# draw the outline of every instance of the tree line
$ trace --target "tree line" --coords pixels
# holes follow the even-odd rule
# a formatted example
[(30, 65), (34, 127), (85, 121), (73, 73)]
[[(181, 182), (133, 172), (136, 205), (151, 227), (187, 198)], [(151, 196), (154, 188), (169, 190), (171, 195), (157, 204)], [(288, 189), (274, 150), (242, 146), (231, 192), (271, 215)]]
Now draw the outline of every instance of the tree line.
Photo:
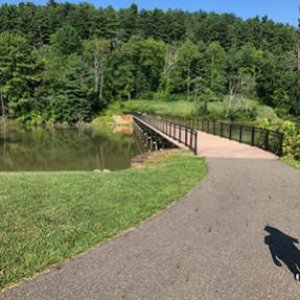
[(220, 101), (224, 95), (229, 95), (230, 101), (226, 117), (230, 116), (235, 94), (241, 94), (275, 108), (278, 114), (286, 116), (300, 116), (300, 96), (299, 31), (291, 26), (274, 22), (266, 17), (243, 20), (231, 14), (206, 13), (202, 11), (190, 13), (179, 10), (139, 10), (135, 4), (126, 9), (98, 8), (88, 4), (59, 4), (52, 0), (45, 6), (39, 6), (29, 3), (14, 5), (5, 4), (0, 6), (0, 88), (1, 114), (24, 121), (33, 121), (39, 123), (49, 120), (72, 123), (80, 121), (89, 121), (112, 101), (123, 101), (139, 98), (173, 100), (179, 95), (189, 101)]

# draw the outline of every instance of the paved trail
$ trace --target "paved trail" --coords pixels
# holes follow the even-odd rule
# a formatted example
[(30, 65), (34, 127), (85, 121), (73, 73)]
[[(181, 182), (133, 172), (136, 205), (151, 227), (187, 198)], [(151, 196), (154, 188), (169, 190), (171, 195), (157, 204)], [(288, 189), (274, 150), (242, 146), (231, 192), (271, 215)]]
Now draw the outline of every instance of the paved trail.
[[(283, 234), (300, 239), (300, 172), (283, 164), (267, 154), (263, 159), (254, 159), (255, 151), (237, 143), (233, 146), (232, 142), (209, 136), (202, 135), (203, 153), (208, 157), (209, 175), (188, 195), (175, 206), (142, 225), (138, 229), (124, 235), (64, 264), (61, 270), (53, 270), (4, 293), (0, 294), (0, 299), (25, 300), (108, 299), (179, 300), (258, 299), (287, 300), (300, 298), (300, 285), (293, 279), (293, 275), (284, 262), (280, 268), (274, 264), (267, 242), (288, 265), (293, 265), (296, 259), (300, 259), (300, 253), (293, 245), (291, 239)], [(268, 225), (281, 231), (271, 230), (272, 237), (264, 238), (269, 234), (263, 229)], [(223, 150), (216, 151), (212, 144), (222, 144)], [(210, 139), (211, 147), (204, 143)], [(223, 151), (225, 158), (219, 154)]]

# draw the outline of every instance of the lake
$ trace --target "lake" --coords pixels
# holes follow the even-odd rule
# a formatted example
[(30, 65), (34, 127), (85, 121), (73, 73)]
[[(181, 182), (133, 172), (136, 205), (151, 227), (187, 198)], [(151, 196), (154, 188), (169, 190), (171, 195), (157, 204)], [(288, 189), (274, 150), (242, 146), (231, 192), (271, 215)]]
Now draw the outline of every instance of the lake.
[(123, 133), (115, 133), (107, 131), (102, 132), (89, 129), (46, 129), (38, 128), (32, 130), (22, 129), (6, 130), (6, 132), (0, 132), (0, 171), (84, 171), (89, 171), (97, 169), (101, 170), (105, 169), (112, 170), (116, 170), (125, 169), (130, 167), (132, 158), (144, 151), (130, 128), (125, 129)]

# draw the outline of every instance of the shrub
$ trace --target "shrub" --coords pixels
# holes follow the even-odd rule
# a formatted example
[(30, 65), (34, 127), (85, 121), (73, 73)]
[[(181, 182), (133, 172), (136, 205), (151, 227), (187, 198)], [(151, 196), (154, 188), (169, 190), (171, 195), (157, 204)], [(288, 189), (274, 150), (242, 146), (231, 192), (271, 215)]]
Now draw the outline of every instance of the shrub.
[(41, 126), (42, 125), (46, 122), (45, 121), (44, 117), (40, 114), (36, 112), (31, 112), (29, 113), (24, 115), (18, 118), (18, 121), (23, 124), (24, 124), (29, 127)]
[(285, 155), (288, 155), (293, 157), (298, 160), (300, 160), (300, 133), (297, 127), (294, 122), (286, 121), (288, 122), (284, 122), (282, 127), (282, 131), (284, 134), (284, 139), (283, 150)]

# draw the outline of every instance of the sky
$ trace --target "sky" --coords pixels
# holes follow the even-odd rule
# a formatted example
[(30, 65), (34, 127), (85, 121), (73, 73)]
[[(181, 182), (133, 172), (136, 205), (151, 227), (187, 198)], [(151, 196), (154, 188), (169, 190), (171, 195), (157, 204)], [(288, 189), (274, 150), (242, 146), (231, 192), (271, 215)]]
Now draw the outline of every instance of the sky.
[[(250, 17), (267, 15), (269, 18), (279, 22), (288, 23), (297, 27), (298, 21), (298, 8), (300, 5), (300, 0), (137, 0), (90, 0), (69, 0), (66, 2), (76, 3), (85, 2), (90, 3), (98, 7), (105, 7), (110, 5), (116, 8), (124, 8), (129, 6), (133, 3), (136, 3), (140, 9), (143, 8), (151, 9), (156, 8), (160, 8), (166, 10), (170, 8), (177, 9), (181, 9), (191, 11), (195, 11), (200, 10), (209, 11), (233, 13), (236, 15), (245, 19)], [(13, 4), (21, 2), (26, 2), (27, 0), (20, 1), (16, 0), (0, 0), (0, 4), (6, 3)], [(45, 4), (48, 0), (28, 0), (36, 4)], [(64, 2), (66, 1), (55, 0), (58, 2)]]

